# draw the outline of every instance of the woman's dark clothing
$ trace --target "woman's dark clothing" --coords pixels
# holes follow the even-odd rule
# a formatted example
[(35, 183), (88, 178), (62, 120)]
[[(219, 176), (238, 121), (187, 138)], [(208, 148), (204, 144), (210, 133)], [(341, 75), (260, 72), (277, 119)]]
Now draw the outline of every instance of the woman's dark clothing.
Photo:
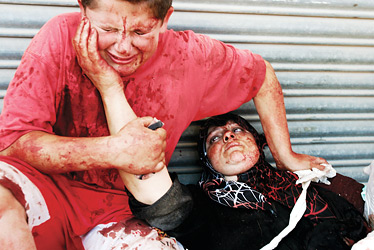
[[(188, 250), (203, 249), (226, 250), (259, 249), (266, 245), (288, 225), (290, 213), (302, 190), (301, 184), (296, 185), (297, 175), (293, 173), (274, 169), (265, 159), (263, 149), (266, 144), (264, 136), (259, 135), (255, 129), (244, 119), (234, 114), (225, 114), (208, 119), (201, 128), (198, 144), (198, 150), (203, 171), (200, 186), (180, 184), (176, 175), (172, 175), (173, 184), (167, 193), (151, 206), (144, 205), (135, 200), (133, 196), (129, 195), (130, 207), (134, 215), (145, 220), (152, 226), (158, 227), (178, 239)], [(320, 249), (350, 249), (349, 245), (365, 237), (368, 231), (363, 216), (348, 202), (334, 193), (312, 183), (307, 190), (307, 206), (306, 211), (294, 230), (281, 241), (277, 249), (311, 250)], [(238, 181), (226, 181), (223, 175), (215, 170), (208, 159), (206, 149), (206, 142), (209, 128), (224, 126), (229, 121), (233, 121), (251, 133), (255, 139), (260, 154), (258, 162), (247, 171), (238, 175)]]
[[(173, 174), (173, 187), (159, 200), (150, 206), (138, 202), (134, 197), (130, 195), (130, 206), (135, 216), (145, 220), (151, 225), (161, 229), (171, 236), (175, 237), (189, 250), (207, 249), (224, 250), (259, 249), (267, 244), (287, 226), (291, 209), (276, 202), (272, 202), (273, 212), (266, 210), (256, 210), (241, 208), (233, 208), (222, 205), (212, 200), (196, 185), (183, 185), (178, 182), (177, 176)], [(315, 249), (351, 249), (343, 240), (346, 238), (355, 242), (365, 237), (367, 233), (363, 217), (350, 203), (337, 195), (321, 187), (315, 187), (329, 204), (337, 219), (327, 219), (315, 226), (309, 218), (302, 218), (292, 232), (282, 240), (276, 249), (282, 250), (291, 249), (297, 250), (306, 249), (310, 250)]]

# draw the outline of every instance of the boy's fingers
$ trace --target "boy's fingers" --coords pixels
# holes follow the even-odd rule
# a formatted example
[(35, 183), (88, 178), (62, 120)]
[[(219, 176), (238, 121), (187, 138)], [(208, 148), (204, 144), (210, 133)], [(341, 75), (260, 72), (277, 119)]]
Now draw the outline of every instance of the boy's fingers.
[(144, 127), (148, 127), (155, 122), (154, 118), (149, 116), (145, 116), (147, 117), (139, 117), (138, 120), (142, 123)]
[(312, 167), (316, 168), (320, 170), (324, 170), (325, 168), (325, 166), (321, 164), (328, 164), (327, 160), (326, 160), (323, 158), (319, 157), (315, 157), (315, 158), (312, 163), (313, 165)]
[(88, 53), (87, 50), (88, 43), (89, 31), (90, 27), (89, 23), (87, 19), (85, 19), (85, 23), (80, 37), (79, 46), (81, 54), (82, 57), (87, 58)]
[(96, 61), (99, 59), (97, 51), (98, 51), (97, 40), (97, 31), (92, 28), (91, 27), (90, 35), (88, 39), (88, 57), (89, 57), (91, 61)]
[(75, 35), (73, 39), (73, 45), (77, 54), (81, 53), (80, 52), (80, 43), (83, 30), (84, 24), (84, 20), (82, 19), (78, 27)]

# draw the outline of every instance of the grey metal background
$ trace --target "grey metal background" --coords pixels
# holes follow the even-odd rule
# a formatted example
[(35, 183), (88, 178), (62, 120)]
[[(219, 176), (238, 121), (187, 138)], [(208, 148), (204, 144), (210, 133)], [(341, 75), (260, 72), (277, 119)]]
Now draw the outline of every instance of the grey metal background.
[[(250, 50), (261, 55), (272, 64), (283, 88), (293, 149), (297, 152), (324, 157), (341, 173), (352, 177), (361, 182), (367, 182), (367, 177), (362, 172), (362, 167), (367, 166), (374, 158), (374, 0), (209, 0), (174, 0), (175, 10), (168, 27), (176, 30), (189, 29), (208, 35), (241, 48)], [(78, 11), (76, 0), (0, 0), (0, 108), (8, 84), (12, 77), (24, 51), (31, 39), (46, 21), (57, 14), (65, 12)], [(184, 133), (173, 155), (169, 169), (179, 173), (183, 182), (196, 182), (201, 171), (197, 164), (197, 159), (195, 138), (198, 130), (199, 122), (194, 122)], [(236, 111), (252, 122), (257, 129), (262, 130), (253, 103), (249, 102)]]

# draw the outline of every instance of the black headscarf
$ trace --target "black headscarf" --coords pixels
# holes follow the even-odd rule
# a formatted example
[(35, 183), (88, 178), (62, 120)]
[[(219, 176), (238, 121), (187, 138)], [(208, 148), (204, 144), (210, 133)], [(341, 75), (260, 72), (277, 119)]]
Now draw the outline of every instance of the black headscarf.
[[(297, 175), (291, 172), (278, 170), (274, 168), (266, 161), (263, 149), (267, 145), (264, 135), (260, 135), (246, 120), (237, 115), (230, 113), (213, 117), (205, 121), (200, 131), (198, 143), (198, 148), (199, 156), (203, 169), (200, 185), (209, 197), (213, 200), (224, 205), (236, 208), (243, 207), (249, 209), (272, 210), (272, 202), (276, 201), (290, 208), (294, 206), (302, 190), (301, 184), (296, 185)], [(247, 171), (238, 175), (238, 181), (226, 181), (223, 174), (216, 171), (211, 164), (207, 156), (206, 143), (209, 128), (226, 125), (230, 121), (234, 122), (251, 133), (254, 137), (260, 153), (259, 159), (255, 165)], [(307, 201), (307, 209), (304, 216), (309, 218), (315, 222), (322, 218), (335, 218), (334, 214), (329, 210), (328, 205), (318, 194), (318, 192), (311, 186), (308, 190)]]

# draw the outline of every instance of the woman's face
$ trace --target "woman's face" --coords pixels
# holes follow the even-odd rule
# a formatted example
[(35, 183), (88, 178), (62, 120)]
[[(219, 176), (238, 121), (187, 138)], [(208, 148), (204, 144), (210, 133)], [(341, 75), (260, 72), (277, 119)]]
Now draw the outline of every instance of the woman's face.
[(90, 22), (92, 27), (96, 29), (98, 33), (98, 49), (100, 54), (106, 62), (119, 72), (120, 76), (127, 76), (133, 73), (151, 57), (155, 52), (158, 46), (159, 34), (165, 31), (167, 27), (167, 22), (172, 12), (171, 8), (163, 22), (153, 16), (152, 12), (145, 3), (137, 4), (132, 4), (126, 1), (106, 0), (97, 0), (95, 5), (91, 10), (88, 6), (85, 10), (81, 8), (82, 13), (86, 15)]
[(252, 134), (240, 126), (236, 123), (229, 121), (225, 126), (211, 127), (208, 131), (208, 135), (206, 143), (207, 155), (214, 169), (226, 176), (235, 176), (248, 170), (258, 161), (260, 153), (255, 140)]

